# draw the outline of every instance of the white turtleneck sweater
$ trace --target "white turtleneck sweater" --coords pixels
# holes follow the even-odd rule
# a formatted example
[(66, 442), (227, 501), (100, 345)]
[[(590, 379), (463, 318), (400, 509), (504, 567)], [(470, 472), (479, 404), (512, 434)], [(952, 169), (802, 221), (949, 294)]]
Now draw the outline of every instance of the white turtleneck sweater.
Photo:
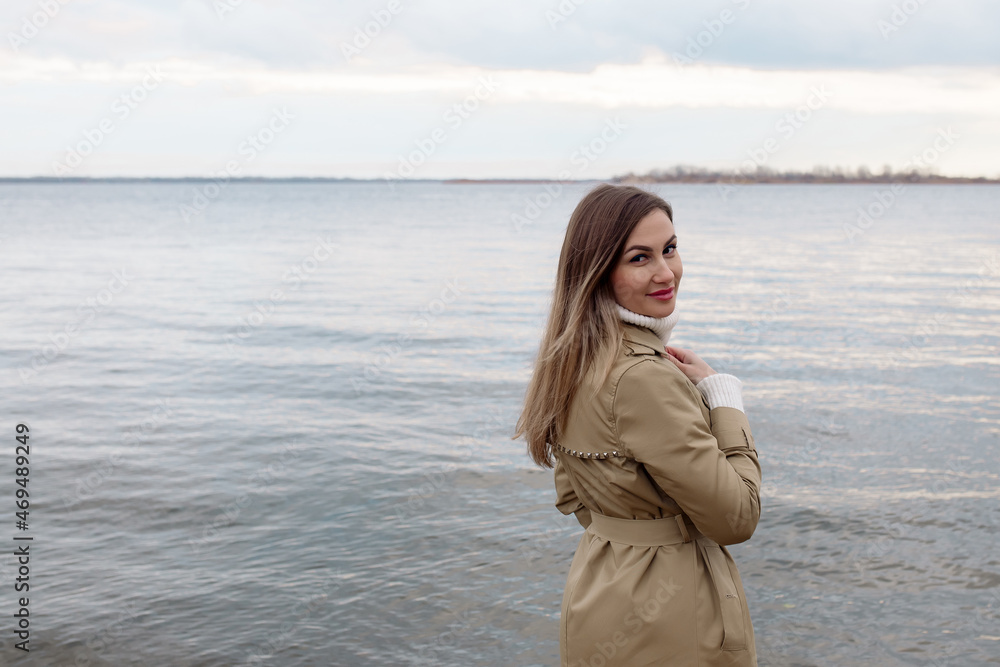
[[(716, 373), (701, 380), (695, 385), (705, 398), (711, 409), (719, 407), (731, 407), (745, 413), (741, 393), (742, 382), (733, 375)], [(679, 318), (679, 312), (677, 308), (669, 315), (663, 318), (655, 318), (639, 314), (616, 304), (622, 320), (651, 330), (660, 338), (665, 347), (668, 343), (670, 335)]]

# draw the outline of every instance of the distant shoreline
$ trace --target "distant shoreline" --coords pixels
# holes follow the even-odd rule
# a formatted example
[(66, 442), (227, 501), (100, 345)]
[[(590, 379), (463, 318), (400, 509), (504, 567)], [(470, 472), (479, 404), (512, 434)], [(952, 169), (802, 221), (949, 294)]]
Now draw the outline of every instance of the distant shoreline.
[(67, 184), (107, 183), (205, 183), (220, 182), (243, 183), (374, 183), (381, 182), (404, 183), (439, 183), (453, 185), (498, 184), (592, 183), (601, 182), (636, 185), (659, 184), (722, 184), (732, 186), (762, 184), (814, 185), (827, 184), (943, 184), (998, 185), (1000, 180), (983, 177), (949, 177), (937, 175), (899, 174), (862, 177), (837, 174), (822, 175), (812, 174), (743, 174), (718, 172), (714, 173), (657, 174), (615, 176), (608, 179), (540, 179), (525, 178), (509, 179), (498, 178), (470, 179), (463, 178), (431, 179), (338, 178), (334, 177), (244, 177), (225, 179), (204, 177), (0, 177), (0, 184), (22, 183)]
[(731, 186), (753, 184), (883, 184), (1000, 184), (1000, 179), (991, 179), (984, 177), (950, 177), (935, 175), (895, 174), (862, 177), (832, 174), (828, 175), (802, 174), (782, 174), (717, 174), (701, 175), (695, 174), (672, 176), (640, 176), (630, 175), (615, 177), (610, 182), (622, 184), (686, 183), (691, 184), (726, 184)]

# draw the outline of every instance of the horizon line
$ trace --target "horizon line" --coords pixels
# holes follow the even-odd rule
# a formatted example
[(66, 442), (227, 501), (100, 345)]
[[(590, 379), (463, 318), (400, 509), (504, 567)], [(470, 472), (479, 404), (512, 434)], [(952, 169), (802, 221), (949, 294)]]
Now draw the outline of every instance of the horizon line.
[(744, 174), (737, 171), (725, 172), (706, 172), (687, 171), (668, 173), (655, 171), (642, 175), (631, 173), (604, 178), (411, 178), (392, 179), (381, 177), (369, 178), (318, 176), (246, 176), (225, 178), (201, 176), (0, 176), (0, 183), (53, 183), (75, 184), (98, 183), (207, 183), (211, 182), (280, 183), (361, 183), (390, 182), (395, 184), (410, 183), (477, 184), (585, 183), (607, 182), (619, 184), (654, 184), (665, 183), (698, 184), (734, 183), (743, 184), (800, 184), (804, 185), (837, 184), (882, 184), (886, 183), (1000, 185), (1000, 178), (907, 173), (875, 174), (866, 177), (844, 174), (816, 174), (808, 172), (773, 172)]

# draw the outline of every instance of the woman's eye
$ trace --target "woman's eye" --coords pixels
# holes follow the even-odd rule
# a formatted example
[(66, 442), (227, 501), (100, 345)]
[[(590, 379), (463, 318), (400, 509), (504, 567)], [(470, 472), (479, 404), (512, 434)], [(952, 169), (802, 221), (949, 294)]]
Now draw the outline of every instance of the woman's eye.
[[(677, 245), (675, 244), (671, 244), (666, 247), (663, 252), (666, 255), (672, 255), (676, 251)], [(648, 255), (641, 253), (632, 257), (629, 261), (632, 262), (642, 261), (643, 260), (648, 259)]]

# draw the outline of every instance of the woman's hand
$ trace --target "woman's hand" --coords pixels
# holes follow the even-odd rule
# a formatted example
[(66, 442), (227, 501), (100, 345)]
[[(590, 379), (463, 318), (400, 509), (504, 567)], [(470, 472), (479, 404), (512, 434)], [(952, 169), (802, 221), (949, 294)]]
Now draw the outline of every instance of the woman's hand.
[(716, 373), (707, 363), (691, 350), (666, 346), (667, 357), (693, 383), (696, 384), (705, 378)]

